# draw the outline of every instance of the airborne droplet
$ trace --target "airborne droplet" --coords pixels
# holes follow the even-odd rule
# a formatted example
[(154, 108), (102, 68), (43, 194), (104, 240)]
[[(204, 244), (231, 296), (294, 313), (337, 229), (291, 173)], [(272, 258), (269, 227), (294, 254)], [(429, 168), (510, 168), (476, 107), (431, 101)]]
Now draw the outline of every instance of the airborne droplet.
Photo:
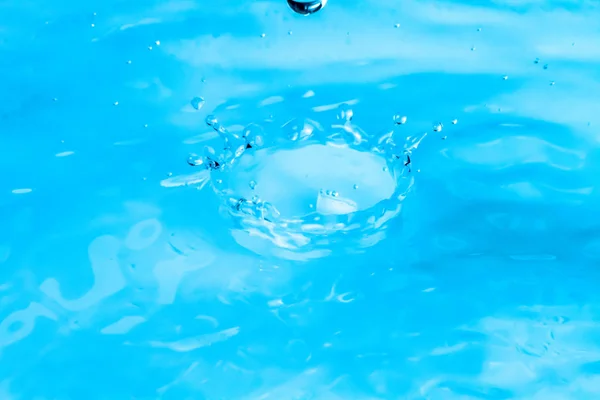
[(200, 97), (195, 97), (191, 100), (191, 104), (194, 109), (198, 110), (202, 108), (205, 102), (204, 98)]
[(393, 120), (396, 124), (400, 125), (401, 124), (405, 124), (407, 120), (407, 118), (408, 117), (397, 114), (398, 115), (394, 115)]
[(289, 7), (295, 12), (302, 15), (308, 15), (313, 14), (321, 10), (326, 5), (328, 0), (287, 0)]

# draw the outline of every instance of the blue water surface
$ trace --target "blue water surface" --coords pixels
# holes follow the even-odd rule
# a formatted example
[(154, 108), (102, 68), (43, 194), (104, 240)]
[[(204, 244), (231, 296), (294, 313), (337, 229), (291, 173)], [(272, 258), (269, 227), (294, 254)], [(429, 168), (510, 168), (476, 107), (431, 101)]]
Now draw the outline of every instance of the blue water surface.
[(0, 11), (0, 400), (225, 400), (510, 399), (559, 400), (600, 399), (600, 198), (597, 183), (600, 179), (600, 7), (597, 1), (529, 0), (451, 1), (332, 0), (318, 13), (305, 17), (292, 13), (284, 0), (104, 0), (3, 0)]

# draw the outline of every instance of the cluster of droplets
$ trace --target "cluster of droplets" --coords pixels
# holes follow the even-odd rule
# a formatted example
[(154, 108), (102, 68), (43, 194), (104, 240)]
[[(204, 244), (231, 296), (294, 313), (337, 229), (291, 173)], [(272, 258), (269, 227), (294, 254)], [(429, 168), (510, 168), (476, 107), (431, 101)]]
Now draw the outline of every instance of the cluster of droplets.
[(213, 114), (206, 116), (206, 123), (216, 131), (222, 140), (224, 150), (218, 153), (210, 146), (205, 147), (202, 155), (190, 154), (187, 161), (189, 165), (196, 167), (200, 166), (210, 170), (218, 170), (228, 165), (232, 164), (244, 154), (247, 150), (260, 147), (264, 144), (264, 140), (262, 130), (258, 125), (251, 124), (245, 128), (241, 135), (227, 130), (218, 120)]
[[(354, 112), (348, 104), (342, 104), (337, 110), (337, 118), (342, 124), (332, 125), (333, 133), (322, 137), (327, 140), (340, 140), (349, 145), (361, 150), (381, 154), (386, 160), (389, 165), (383, 168), (384, 173), (397, 168), (398, 163), (402, 163), (399, 167), (411, 172), (411, 155), (428, 133), (415, 137), (401, 135), (393, 130), (380, 135), (372, 135), (363, 131), (352, 123)], [(249, 150), (264, 147), (264, 131), (259, 125), (253, 124), (248, 125), (242, 132), (231, 132), (212, 114), (207, 116), (205, 122), (219, 135), (223, 148), (218, 152), (212, 147), (206, 146), (201, 155), (191, 154), (188, 158), (188, 165), (204, 168), (211, 171), (223, 171), (233, 164)], [(256, 195), (251, 198), (227, 197), (226, 202), (230, 210), (268, 221), (275, 221), (280, 215), (277, 209), (270, 203), (262, 200)], [(302, 118), (290, 120), (281, 127), (281, 137), (284, 141), (295, 142), (309, 139), (325, 132), (318, 122)], [(393, 121), (395, 125), (404, 125), (407, 121), (407, 116), (395, 115)], [(323, 196), (337, 197), (338, 193), (334, 190), (323, 189), (319, 194)], [(442, 130), (442, 123), (434, 125), (433, 131), (438, 132)], [(257, 183), (253, 180), (248, 183), (251, 190), (255, 190)], [(214, 182), (218, 185), (223, 182), (217, 178)], [(353, 189), (358, 189), (358, 185), (354, 185)]]
[(259, 219), (260, 220), (264, 220), (270, 222), (274, 222), (280, 217), (280, 213), (275, 206), (268, 202), (262, 200), (256, 195), (250, 199), (231, 197), (227, 198), (227, 204), (232, 211)]

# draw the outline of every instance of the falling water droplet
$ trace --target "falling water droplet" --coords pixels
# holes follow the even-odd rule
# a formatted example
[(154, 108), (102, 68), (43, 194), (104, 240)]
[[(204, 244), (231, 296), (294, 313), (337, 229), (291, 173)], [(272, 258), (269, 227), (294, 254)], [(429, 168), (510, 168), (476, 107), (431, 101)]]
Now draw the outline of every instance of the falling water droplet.
[(407, 120), (407, 118), (408, 117), (397, 114), (393, 116), (393, 120), (396, 124), (401, 125), (401, 124), (405, 124)]
[(293, 11), (299, 14), (304, 15), (308, 15), (313, 14), (322, 9), (327, 5), (327, 0), (288, 0), (288, 4)]
[(260, 36), (261, 38), (265, 38), (266, 36), (265, 32), (264, 34), (263, 32)]
[(253, 190), (254, 190), (257, 184), (256, 182), (252, 180), (252, 181), (249, 182), (249, 187)]
[(544, 64), (543, 67), (544, 70), (547, 70), (549, 66), (548, 64)]
[(472, 48), (471, 46), (471, 51), (475, 51), (476, 49), (476, 48), (474, 45)]
[(117, 102), (116, 100), (113, 104), (114, 106), (118, 106), (119, 104), (118, 100)]
[(539, 64), (540, 60), (540, 59), (536, 57), (534, 61), (534, 64)]
[(155, 42), (156, 46), (160, 46), (161, 42), (158, 40), (156, 41)]
[(551, 81), (550, 84), (550, 86), (554, 86), (555, 85), (555, 81)]
[(328, 0), (287, 0), (289, 7), (295, 12), (302, 15), (308, 15), (313, 14), (319, 11), (326, 6)]
[(443, 128), (443, 124), (442, 123), (438, 123), (433, 126), (434, 133), (435, 132), (441, 132)]
[(191, 100), (191, 104), (194, 109), (198, 110), (202, 108), (205, 102), (204, 98), (200, 97), (195, 97)]
[(458, 122), (458, 120), (456, 119), (454, 119), (451, 121), (453, 125), (456, 125)]
[(353, 187), (354, 189), (358, 189), (359, 187), (359, 185), (358, 184), (354, 184)]
[(399, 22), (398, 24), (397, 22), (394, 26), (395, 28), (399, 28), (400, 26)]
[(504, 77), (503, 75), (503, 80), (508, 80), (508, 76), (506, 74)]

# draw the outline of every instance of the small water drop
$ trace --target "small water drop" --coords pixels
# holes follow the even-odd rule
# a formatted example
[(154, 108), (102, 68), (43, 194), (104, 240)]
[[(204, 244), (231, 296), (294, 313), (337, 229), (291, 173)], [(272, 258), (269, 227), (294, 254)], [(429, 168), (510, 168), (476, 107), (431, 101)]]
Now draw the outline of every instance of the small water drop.
[(156, 41), (155, 42), (156, 46), (160, 46), (161, 42), (158, 40)]
[(506, 74), (504, 77), (503, 75), (503, 80), (508, 80), (508, 76)]
[(438, 123), (433, 126), (434, 133), (435, 132), (441, 132), (443, 129), (443, 125), (442, 123)]
[(477, 28), (477, 32), (481, 32), (482, 28)]
[(551, 81), (550, 84), (550, 86), (554, 86), (555, 85), (555, 81)]
[(206, 117), (205, 121), (207, 125), (212, 127), (213, 126), (218, 123), (218, 120), (215, 115), (211, 114)]
[(453, 125), (456, 125), (458, 122), (458, 120), (456, 119), (454, 119), (451, 121)]
[(152, 50), (154, 48), (152, 46), (148, 46), (148, 50)]
[(539, 64), (540, 60), (540, 59), (536, 57), (534, 61), (534, 64)]
[(407, 118), (408, 117), (397, 114), (393, 116), (393, 120), (396, 124), (401, 125), (401, 124), (405, 124), (407, 120)]
[(218, 184), (222, 184), (222, 180), (221, 179), (217, 179), (216, 182)]
[(390, 171), (389, 170), (387, 166), (385, 167), (383, 167), (383, 171), (386, 172)]
[(358, 189), (359, 187), (359, 185), (358, 184), (354, 184), (353, 187), (354, 189)]
[(265, 32), (264, 34), (263, 32), (260, 36), (261, 38), (265, 38), (266, 36)]
[(256, 182), (252, 180), (252, 181), (249, 182), (249, 187), (253, 190), (255, 189), (257, 184)]
[(91, 27), (94, 28), (95, 26), (94, 22), (93, 24), (92, 22)]
[(131, 60), (127, 60), (126, 62), (127, 64), (131, 64), (133, 62)]
[(113, 104), (114, 106), (118, 106), (119, 104), (118, 100), (117, 102), (116, 100)]
[(476, 49), (476, 48), (474, 45), (472, 48), (471, 46), (471, 51), (475, 51)]
[(549, 66), (548, 64), (544, 64), (543, 67), (544, 70), (547, 70)]
[(394, 26), (395, 28), (399, 28), (400, 26), (399, 22), (398, 24), (397, 22)]
[(328, 0), (287, 0), (289, 7), (295, 12), (302, 15), (308, 15), (313, 14), (319, 11), (326, 6)]
[(352, 120), (353, 116), (353, 111), (350, 107), (350, 106), (346, 104), (343, 104), (339, 106), (338, 110), (337, 119), (347, 121), (345, 122), (349, 122)]
[(205, 103), (205, 102), (204, 98), (200, 97), (195, 97), (191, 100), (191, 104), (194, 109), (199, 110), (202, 108)]

